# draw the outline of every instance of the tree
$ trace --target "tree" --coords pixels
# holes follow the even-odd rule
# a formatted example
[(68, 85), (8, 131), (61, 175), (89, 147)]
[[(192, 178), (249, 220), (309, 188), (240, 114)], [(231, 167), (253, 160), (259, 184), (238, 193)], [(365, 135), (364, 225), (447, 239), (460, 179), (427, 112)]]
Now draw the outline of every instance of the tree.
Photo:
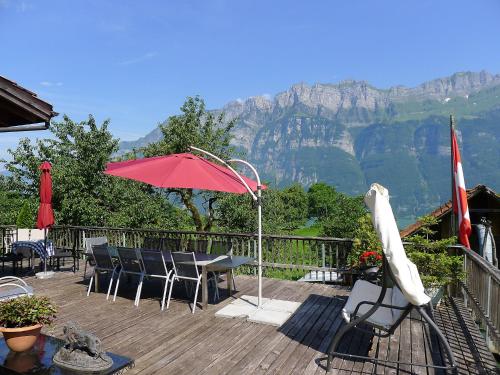
[(323, 227), (323, 234), (327, 236), (346, 238), (352, 238), (355, 234), (358, 224), (359, 219), (367, 213), (361, 196), (355, 197), (350, 197), (341, 193), (337, 193), (337, 198), (333, 205), (329, 209), (329, 214), (321, 219), (321, 223)]
[(13, 189), (11, 185), (10, 178), (4, 176), (0, 176), (0, 225), (11, 225), (16, 222), (18, 215), (22, 208), (25, 201), (21, 195), (17, 191)]
[[(262, 192), (262, 200), (263, 220), (262, 225), (264, 233), (274, 234), (289, 233), (300, 226), (304, 224), (307, 218), (307, 197), (302, 187), (298, 183), (282, 190), (274, 189), (270, 187)], [(257, 230), (257, 211), (252, 203), (252, 198), (248, 195), (226, 195), (218, 200), (215, 209), (215, 221), (218, 227), (222, 230), (231, 232), (250, 233), (255, 233)]]
[[(163, 138), (159, 141), (146, 146), (142, 151), (146, 157), (188, 152), (190, 146), (196, 146), (212, 153), (225, 160), (229, 158), (235, 151), (230, 144), (232, 137), (231, 131), (234, 126), (236, 120), (226, 121), (223, 112), (216, 116), (213, 112), (207, 111), (203, 99), (197, 96), (187, 98), (181, 109), (182, 114), (170, 117), (166, 124), (160, 125)], [(191, 189), (168, 189), (168, 193), (174, 193), (179, 196), (183, 204), (190, 212), (197, 231), (210, 231), (213, 223), (212, 206), (219, 194), (204, 192), (197, 194)], [(207, 210), (208, 214), (204, 220), (195, 202), (203, 199), (208, 206)]]
[(52, 163), (53, 194), (52, 202), (58, 224), (103, 226), (111, 224), (121, 226), (160, 227), (168, 227), (177, 221), (179, 214), (173, 212), (171, 206), (158, 190), (144, 184), (108, 176), (103, 173), (111, 156), (118, 148), (118, 142), (108, 130), (109, 120), (98, 126), (93, 117), (89, 116), (88, 120), (77, 123), (65, 116), (62, 122), (54, 122), (50, 129), (53, 134), (53, 138), (38, 140), (34, 145), (27, 139), (22, 139), (15, 150), (9, 150), (13, 159), (5, 165), (11, 174), (14, 187), (25, 197), (38, 197), (39, 173), (38, 167), (42, 161), (46, 160)]
[(17, 217), (16, 222), (16, 226), (19, 228), (33, 228), (35, 222), (32, 210), (30, 209), (30, 205), (28, 201), (25, 201)]
[(333, 186), (328, 185), (325, 183), (319, 182), (321, 183), (312, 184), (307, 193), (309, 206), (308, 211), (309, 217), (314, 217), (320, 220), (332, 213), (335, 209), (337, 199), (339, 194)]

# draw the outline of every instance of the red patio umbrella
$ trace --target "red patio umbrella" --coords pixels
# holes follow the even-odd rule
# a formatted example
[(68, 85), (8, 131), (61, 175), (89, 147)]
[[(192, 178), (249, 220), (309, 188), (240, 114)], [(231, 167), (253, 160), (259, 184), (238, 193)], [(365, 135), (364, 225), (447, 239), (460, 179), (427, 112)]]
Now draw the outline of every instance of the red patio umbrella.
[(54, 224), (54, 216), (52, 206), (52, 180), (50, 172), (51, 168), (51, 164), (46, 161), (41, 164), (39, 168), (42, 172), (40, 182), (40, 204), (38, 212), (37, 225), (37, 229), (46, 229)]
[[(52, 206), (52, 180), (50, 172), (51, 168), (51, 164), (46, 161), (40, 165), (39, 169), (42, 171), (40, 181), (40, 204), (38, 212), (37, 225), (37, 229), (44, 229), (44, 241), (46, 253), (47, 253), (47, 229), (54, 224), (54, 216)], [(44, 277), (48, 277), (46, 268), (47, 266), (47, 258), (44, 261)]]
[[(107, 168), (104, 173), (115, 176), (141, 181), (157, 187), (168, 188), (184, 188), (216, 191), (243, 194), (248, 192), (245, 186), (231, 170), (218, 164), (209, 161), (201, 157), (188, 153), (183, 153), (171, 155), (108, 163)], [(242, 175), (243, 179), (253, 191), (257, 191), (257, 182)]]
[[(227, 162), (237, 162), (250, 168), (257, 178), (257, 182), (238, 173), (223, 160), (208, 152), (192, 146), (191, 149), (204, 153), (227, 167), (209, 161), (204, 158), (189, 153), (185, 153), (118, 162), (108, 163), (105, 174), (141, 181), (157, 187), (168, 188), (184, 188), (216, 191), (240, 194), (250, 193), (257, 205), (258, 211), (258, 265), (259, 269), (258, 306), (261, 307), (262, 293), (262, 253), (261, 249), (262, 239), (262, 221), (261, 190), (267, 187), (260, 184), (260, 179), (256, 170), (248, 162), (237, 159), (230, 160)], [(257, 194), (252, 193), (257, 190)]]

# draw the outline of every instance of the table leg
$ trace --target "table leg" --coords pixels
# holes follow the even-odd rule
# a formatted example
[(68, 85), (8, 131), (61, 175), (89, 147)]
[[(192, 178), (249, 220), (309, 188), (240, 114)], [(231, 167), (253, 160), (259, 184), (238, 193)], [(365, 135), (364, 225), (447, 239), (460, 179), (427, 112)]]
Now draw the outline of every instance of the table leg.
[(228, 294), (229, 298), (232, 294), (232, 291), (234, 287), (233, 284), (233, 277), (232, 275), (233, 271), (230, 267), (227, 271), (226, 275), (227, 285)]
[(205, 266), (202, 266), (202, 307), (205, 311), (208, 307), (208, 289), (207, 274), (207, 270)]

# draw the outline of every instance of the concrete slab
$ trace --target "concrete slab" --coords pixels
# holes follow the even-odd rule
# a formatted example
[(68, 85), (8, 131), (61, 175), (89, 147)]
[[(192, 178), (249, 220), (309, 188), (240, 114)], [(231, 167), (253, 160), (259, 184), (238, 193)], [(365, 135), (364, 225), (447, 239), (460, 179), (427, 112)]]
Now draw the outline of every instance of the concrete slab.
[(245, 318), (249, 321), (257, 323), (267, 324), (279, 327), (288, 320), (293, 313), (297, 310), (301, 303), (292, 301), (288, 301), (265, 298), (262, 299), (262, 306), (257, 309), (258, 297), (243, 295), (220, 310), (216, 312), (216, 316), (228, 318)]

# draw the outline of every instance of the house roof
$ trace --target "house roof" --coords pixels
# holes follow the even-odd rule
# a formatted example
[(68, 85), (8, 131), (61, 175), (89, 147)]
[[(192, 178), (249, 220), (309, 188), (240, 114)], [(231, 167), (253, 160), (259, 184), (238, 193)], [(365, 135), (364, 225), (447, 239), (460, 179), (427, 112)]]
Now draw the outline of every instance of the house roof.
[[(500, 196), (495, 192), (491, 189), (484, 185), (478, 185), (473, 188), (467, 190), (467, 198), (468, 200), (472, 198), (480, 193), (485, 193), (491, 195), (496, 198), (500, 200)], [(442, 218), (445, 215), (451, 210), (452, 206), (452, 202), (450, 199), (449, 201), (440, 206), (429, 214), (428, 215), (432, 216), (438, 219)], [(408, 236), (412, 234), (418, 230), (422, 227), (422, 223), (419, 221), (414, 222), (416, 223), (411, 224), (405, 228), (400, 231), (400, 236), (403, 238)]]
[[(33, 92), (0, 75), (0, 131), (33, 130), (47, 128), (50, 122), (51, 118), (57, 115), (53, 110), (52, 105), (42, 100)], [(39, 124), (44, 123), (44, 126), (31, 127), (25, 125)]]

